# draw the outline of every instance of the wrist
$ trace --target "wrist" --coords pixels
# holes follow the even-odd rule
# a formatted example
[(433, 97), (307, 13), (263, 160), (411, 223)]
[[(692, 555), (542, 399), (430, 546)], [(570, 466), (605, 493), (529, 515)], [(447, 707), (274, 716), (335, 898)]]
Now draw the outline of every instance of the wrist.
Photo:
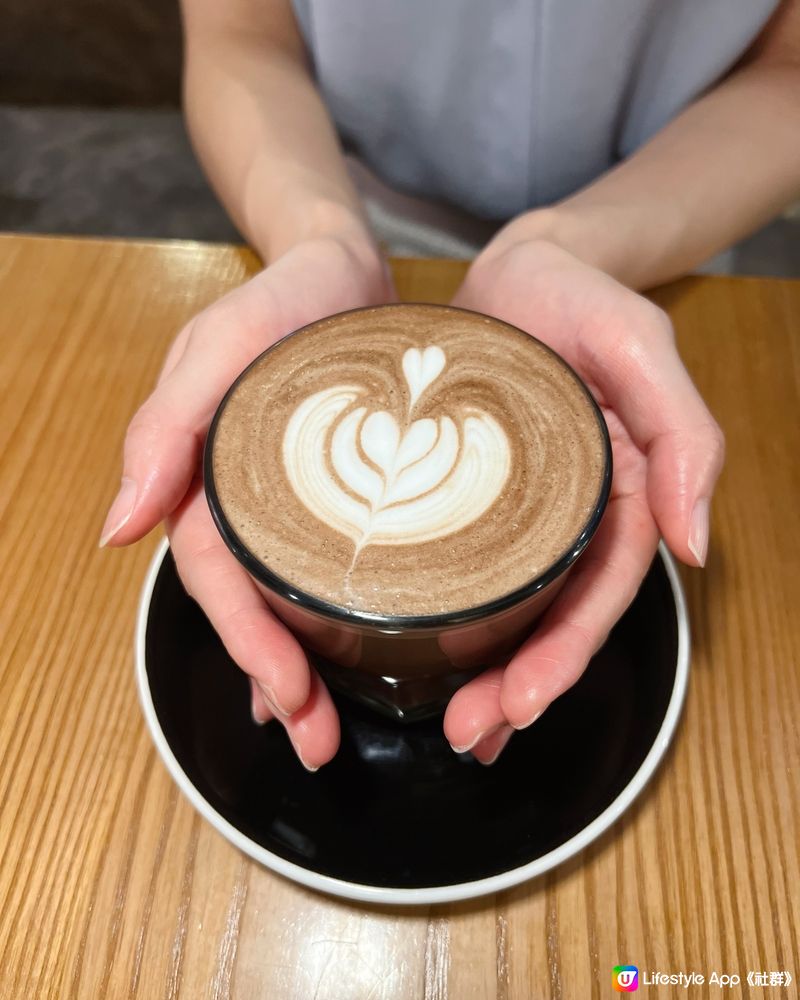
[(388, 262), (371, 233), (365, 226), (355, 226), (350, 228), (342, 228), (318, 235), (313, 239), (330, 241), (346, 254), (350, 268), (360, 276), (363, 287), (368, 290), (370, 301), (388, 301), (395, 296), (392, 273)]
[(623, 213), (608, 210), (603, 206), (573, 206), (569, 201), (533, 210), (511, 220), (497, 235), (487, 249), (488, 254), (501, 253), (518, 243), (540, 241), (552, 244), (566, 251), (582, 262), (606, 273), (623, 283), (636, 286), (635, 271), (631, 263), (631, 255), (637, 252), (635, 232), (629, 232)]
[(305, 199), (302, 209), (295, 207), (290, 220), (274, 220), (269, 230), (255, 246), (266, 265), (272, 264), (292, 250), (303, 245), (327, 245), (346, 254), (350, 267), (359, 274), (366, 287), (390, 288), (391, 280), (388, 265), (365, 220), (358, 211), (340, 203), (324, 199)]
[(280, 205), (266, 207), (259, 202), (249, 214), (247, 234), (255, 248), (266, 264), (272, 263), (299, 244), (327, 237), (338, 239), (359, 250), (375, 244), (366, 222), (357, 207), (349, 205), (344, 201), (310, 192), (285, 192)]

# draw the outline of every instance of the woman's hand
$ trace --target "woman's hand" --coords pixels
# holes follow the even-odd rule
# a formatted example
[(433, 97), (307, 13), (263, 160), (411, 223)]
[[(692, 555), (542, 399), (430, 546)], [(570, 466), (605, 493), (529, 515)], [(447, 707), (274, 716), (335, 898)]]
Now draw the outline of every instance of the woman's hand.
[(515, 729), (525, 728), (580, 677), (588, 662), (636, 594), (662, 534), (673, 553), (689, 565), (704, 565), (709, 533), (709, 503), (725, 456), (723, 436), (680, 361), (668, 317), (653, 304), (554, 244), (541, 240), (514, 241), (503, 234), (474, 262), (453, 304), (487, 313), (528, 331), (560, 353), (588, 384), (604, 413), (612, 440), (614, 471), (610, 502), (598, 532), (565, 585), (528, 640), (506, 666), (492, 668), (457, 691), (448, 706), (444, 722), (447, 737), (456, 750), (470, 749), (483, 763), (493, 763)]
[(206, 432), (220, 400), (234, 379), (257, 355), (282, 336), (310, 322), (342, 310), (388, 301), (394, 294), (388, 270), (370, 241), (326, 236), (297, 245), (268, 268), (196, 316), (180, 333), (170, 349), (156, 388), (131, 421), (125, 440), (123, 482), (103, 529), (102, 545), (122, 546), (136, 541), (164, 519), (178, 570), (188, 592), (200, 604), (232, 657), (251, 678), (253, 718), (262, 723), (275, 716), (283, 723), (303, 764), (313, 770), (333, 757), (339, 742), (339, 721), (329, 695), (316, 672), (311, 670), (298, 642), (268, 608), (249, 576), (227, 549), (210, 517), (204, 493), (200, 465)]

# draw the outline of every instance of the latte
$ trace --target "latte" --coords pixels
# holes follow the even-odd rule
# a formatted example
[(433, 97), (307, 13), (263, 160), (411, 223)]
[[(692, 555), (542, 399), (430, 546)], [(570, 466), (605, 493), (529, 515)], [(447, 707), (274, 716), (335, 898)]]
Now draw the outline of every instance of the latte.
[(216, 500), (231, 533), (267, 570), (298, 590), (343, 608), (380, 615), (419, 616), (474, 608), (520, 589), (574, 549), (596, 512), (606, 482), (606, 441), (599, 411), (571, 370), (544, 345), (513, 327), (475, 313), (438, 306), (400, 305), (353, 311), (324, 319), (281, 341), (254, 362), (233, 387), (214, 423), (209, 454)]

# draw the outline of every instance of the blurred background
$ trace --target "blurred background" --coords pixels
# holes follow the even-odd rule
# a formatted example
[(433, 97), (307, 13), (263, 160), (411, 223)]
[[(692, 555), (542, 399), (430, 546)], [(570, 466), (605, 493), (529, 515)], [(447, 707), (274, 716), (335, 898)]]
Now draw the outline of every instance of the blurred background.
[[(206, 183), (189, 144), (180, 113), (181, 34), (177, 0), (0, 0), (0, 231), (230, 241), (240, 238)], [(749, 239), (714, 259), (702, 269), (711, 272), (800, 277), (800, 205)], [(437, 238), (434, 226), (427, 231), (413, 205), (367, 188), (368, 207), (380, 235), (392, 252), (469, 256), (479, 244), (482, 227), (463, 226), (464, 239)]]

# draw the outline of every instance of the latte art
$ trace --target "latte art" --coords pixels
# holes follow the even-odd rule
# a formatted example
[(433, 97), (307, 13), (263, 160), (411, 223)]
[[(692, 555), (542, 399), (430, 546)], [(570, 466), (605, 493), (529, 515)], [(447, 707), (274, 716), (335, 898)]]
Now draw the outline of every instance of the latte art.
[(446, 367), (446, 357), (441, 348), (434, 344), (423, 351), (411, 347), (402, 356), (402, 369), (409, 391), (409, 417), (403, 427), (390, 412), (356, 404), (368, 393), (359, 386), (334, 386), (315, 393), (299, 405), (289, 421), (283, 441), (284, 466), (295, 493), (312, 514), (353, 541), (356, 555), (368, 544), (414, 544), (437, 539), (462, 530), (484, 514), (501, 493), (510, 469), (510, 446), (502, 427), (490, 414), (469, 407), (458, 421), (447, 415), (411, 420), (411, 412), (421, 395)]
[(513, 327), (478, 314), (441, 306), (393, 305), (330, 316), (275, 344), (242, 375), (223, 405), (211, 433), (208, 452), (216, 499), (236, 551), (243, 552), (288, 587), (344, 608), (382, 615), (417, 616), (473, 608), (523, 587), (576, 547), (604, 491), (605, 442), (597, 409), (571, 370), (541, 343)]

